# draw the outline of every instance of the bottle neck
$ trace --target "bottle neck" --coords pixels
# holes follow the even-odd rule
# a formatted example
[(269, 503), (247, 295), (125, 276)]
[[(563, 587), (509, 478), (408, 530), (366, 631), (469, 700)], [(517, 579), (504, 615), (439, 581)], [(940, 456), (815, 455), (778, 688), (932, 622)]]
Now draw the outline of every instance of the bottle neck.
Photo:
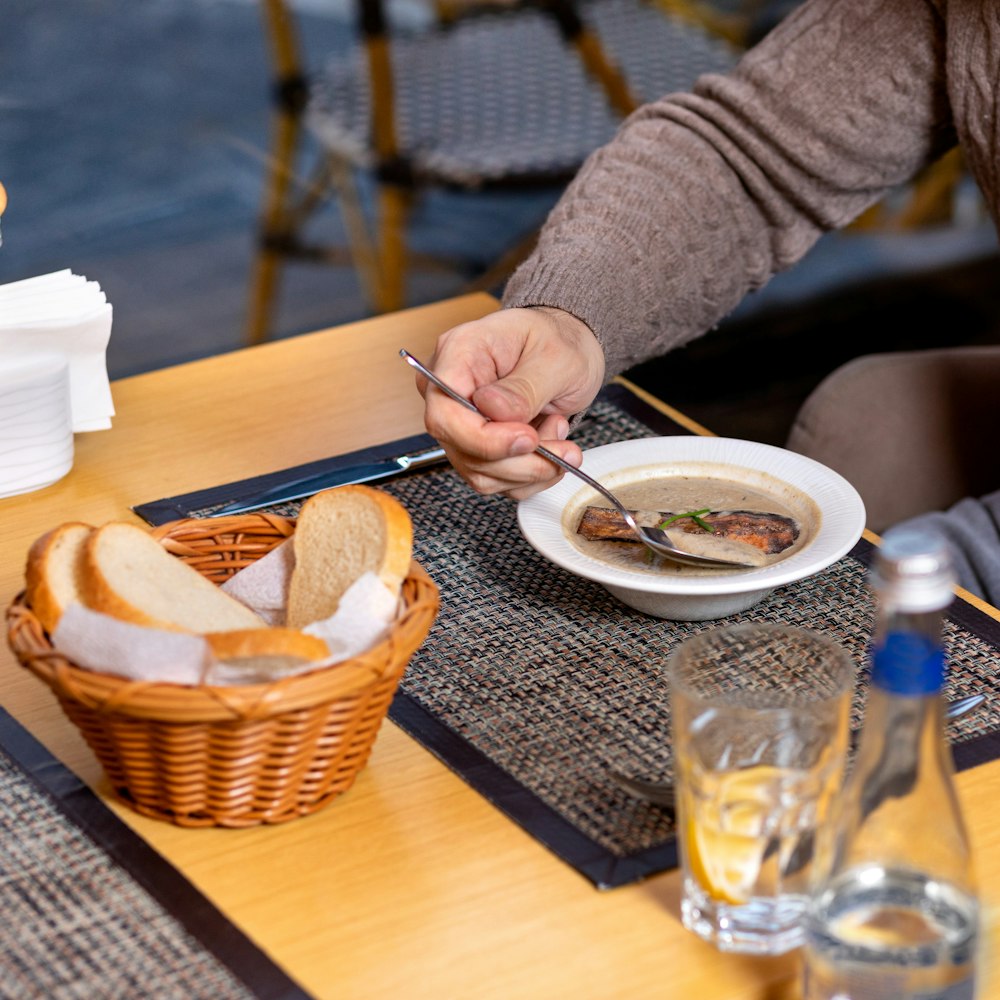
[(874, 686), (869, 691), (863, 731), (851, 775), (850, 790), (845, 793), (842, 821), (838, 824), (831, 856), (821, 861), (817, 870), (831, 873), (870, 863), (885, 868), (901, 868), (926, 871), (971, 892), (975, 881), (971, 863), (971, 854), (953, 778), (953, 765), (945, 734), (944, 705), (939, 693), (908, 697)]
[(887, 801), (908, 798), (922, 783), (938, 786), (951, 772), (950, 758), (945, 754), (943, 688), (945, 664), (942, 640), (943, 615), (941, 611), (913, 613), (882, 609), (873, 643), (871, 662), (871, 681), (856, 768), (861, 785), (860, 819), (868, 816)]

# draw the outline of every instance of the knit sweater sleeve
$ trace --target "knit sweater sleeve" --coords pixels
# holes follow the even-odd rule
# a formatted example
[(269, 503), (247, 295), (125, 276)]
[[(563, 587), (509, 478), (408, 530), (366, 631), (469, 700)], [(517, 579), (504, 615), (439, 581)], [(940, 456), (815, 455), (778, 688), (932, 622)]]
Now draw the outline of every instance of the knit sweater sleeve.
[(614, 140), (590, 157), (551, 214), (533, 255), (512, 276), (504, 293), (504, 306), (547, 305), (565, 309), (588, 324), (605, 348), (608, 377), (705, 333), (752, 291), (803, 257), (823, 232), (842, 226), (955, 142), (945, 89), (943, 23), (931, 0), (809, 0), (742, 59), (731, 74), (702, 76), (691, 93), (670, 95), (641, 108), (623, 124)]

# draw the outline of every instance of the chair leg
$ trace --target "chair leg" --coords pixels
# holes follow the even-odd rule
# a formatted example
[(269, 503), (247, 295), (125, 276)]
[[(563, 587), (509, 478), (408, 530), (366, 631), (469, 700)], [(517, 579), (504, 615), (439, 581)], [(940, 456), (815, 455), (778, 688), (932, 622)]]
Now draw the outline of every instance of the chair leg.
[(587, 72), (598, 81), (604, 89), (610, 105), (623, 117), (627, 116), (637, 109), (640, 102), (632, 93), (620, 69), (607, 56), (599, 39), (590, 29), (582, 29), (573, 40), (581, 61)]
[(381, 313), (396, 311), (404, 307), (405, 301), (407, 251), (405, 232), (412, 196), (410, 191), (397, 185), (384, 184), (378, 194), (379, 210), (378, 224), (379, 234), (379, 249), (376, 282), (376, 310)]
[(910, 230), (929, 225), (948, 223), (953, 219), (956, 192), (964, 174), (965, 167), (962, 152), (955, 147), (929, 166), (908, 186), (906, 202), (903, 206), (892, 207), (884, 200), (872, 206), (854, 221), (849, 228), (856, 231), (869, 231), (880, 229), (895, 232)]
[(370, 308), (378, 312), (379, 263), (378, 252), (364, 208), (352, 168), (349, 164), (330, 158), (329, 170), (333, 186), (336, 190), (340, 212), (346, 231), (348, 248), (357, 278)]
[(268, 339), (279, 285), (281, 259), (279, 253), (265, 249), (258, 250), (251, 285), (251, 295), (247, 329), (247, 344), (254, 345), (262, 343)]
[(272, 244), (287, 232), (288, 200), (295, 159), (301, 132), (301, 124), (298, 115), (284, 111), (278, 115), (273, 153), (258, 238), (258, 249), (251, 286), (247, 333), (248, 344), (257, 344), (267, 339), (278, 283), (282, 252)]
[(924, 225), (945, 223), (953, 219), (955, 195), (962, 178), (965, 167), (961, 150), (957, 146), (931, 166), (915, 187), (912, 197), (896, 222), (899, 229), (911, 229)]

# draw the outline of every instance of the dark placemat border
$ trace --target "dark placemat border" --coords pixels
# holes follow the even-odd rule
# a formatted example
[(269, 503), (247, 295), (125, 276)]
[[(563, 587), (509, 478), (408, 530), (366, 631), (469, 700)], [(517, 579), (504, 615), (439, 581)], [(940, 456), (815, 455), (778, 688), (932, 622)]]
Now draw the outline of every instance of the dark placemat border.
[(664, 870), (676, 867), (678, 863), (676, 841), (671, 841), (625, 857), (618, 856), (589, 838), (533, 792), (439, 720), (405, 692), (398, 690), (390, 706), (389, 718), (437, 758), (479, 794), (553, 853), (600, 889), (610, 889), (637, 881)]
[(126, 824), (78, 777), (5, 710), (0, 707), (0, 747), (34, 785), (72, 825), (79, 829), (145, 890), (163, 910), (261, 1000), (311, 1000), (312, 996), (296, 983), (171, 864)]

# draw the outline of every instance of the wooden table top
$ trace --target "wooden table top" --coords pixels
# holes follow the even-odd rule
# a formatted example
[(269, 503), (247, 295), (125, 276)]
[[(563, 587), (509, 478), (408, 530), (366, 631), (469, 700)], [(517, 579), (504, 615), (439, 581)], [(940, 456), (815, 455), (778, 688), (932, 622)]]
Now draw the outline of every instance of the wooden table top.
[[(681, 928), (677, 871), (636, 884), (602, 893), (493, 807), (389, 721), (381, 728), (370, 762), (352, 789), (319, 813), (278, 826), (241, 830), (187, 830), (139, 816), (112, 801), (95, 760), (44, 685), (19, 667), (5, 644), (0, 654), (3, 706), (106, 799), (119, 816), (183, 873), (309, 992), (320, 998), (605, 998), (790, 998), (799, 996), (797, 958), (761, 959), (722, 955)], [(422, 431), (422, 404), (409, 369), (396, 356), (401, 346), (427, 358), (440, 331), (496, 309), (496, 300), (481, 293), (118, 381), (112, 386), (117, 413), (110, 431), (77, 435), (74, 468), (61, 482), (36, 493), (0, 500), (0, 581), (10, 598), (22, 588), (25, 553), (36, 536), (63, 520), (136, 520), (130, 506), (291, 466)], [(985, 954), (1000, 953), (996, 911), (1000, 890), (1000, 761), (959, 775), (986, 911)], [(985, 965), (980, 996), (1000, 995), (1000, 971)]]

